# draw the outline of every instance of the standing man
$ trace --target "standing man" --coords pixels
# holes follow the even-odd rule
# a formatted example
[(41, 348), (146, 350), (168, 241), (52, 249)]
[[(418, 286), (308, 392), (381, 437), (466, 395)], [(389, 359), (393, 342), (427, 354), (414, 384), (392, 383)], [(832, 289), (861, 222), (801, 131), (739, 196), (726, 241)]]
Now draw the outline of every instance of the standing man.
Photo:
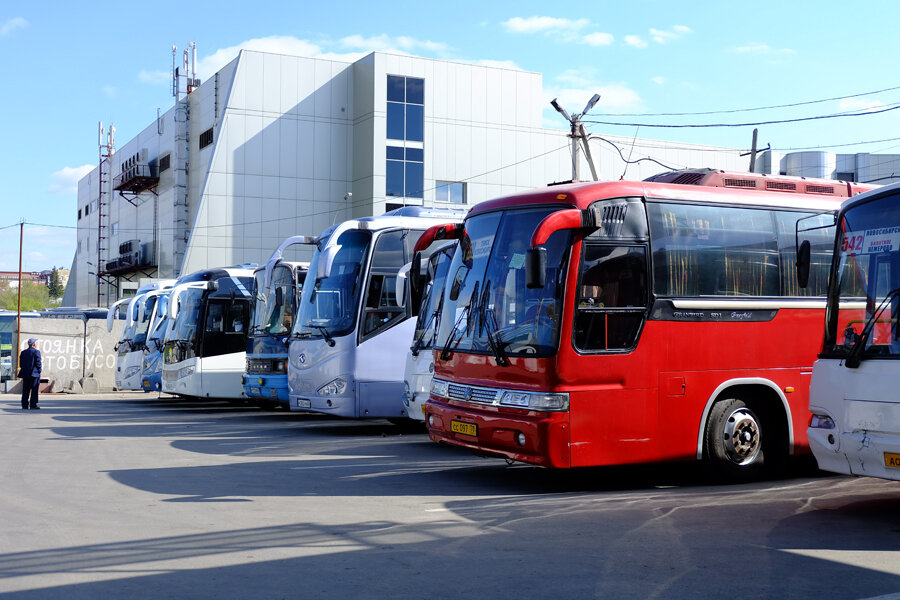
[(42, 369), (42, 360), (40, 351), (36, 348), (37, 338), (29, 338), (27, 342), (28, 347), (21, 352), (19, 358), (19, 370), (18, 375), (23, 381), (22, 399), (21, 400), (23, 410), (29, 409), (38, 410), (38, 395), (40, 380), (40, 376)]

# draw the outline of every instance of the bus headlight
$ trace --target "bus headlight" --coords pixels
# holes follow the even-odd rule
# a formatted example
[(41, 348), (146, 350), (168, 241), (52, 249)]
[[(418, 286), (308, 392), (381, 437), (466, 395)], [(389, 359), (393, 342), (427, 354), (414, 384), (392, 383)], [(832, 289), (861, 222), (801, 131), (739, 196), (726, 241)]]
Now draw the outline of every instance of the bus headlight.
[(287, 371), (287, 358), (283, 359), (274, 359), (272, 362), (272, 372), (278, 374), (285, 374)]
[(431, 388), (431, 394), (437, 397), (444, 398), (448, 398), (448, 393), (449, 385), (447, 381), (436, 379), (432, 379)]
[(835, 429), (836, 426), (834, 420), (830, 417), (826, 415), (812, 414), (810, 419), (809, 426), (810, 428), (825, 429)]
[(337, 378), (318, 389), (318, 394), (325, 396), (341, 395), (346, 390), (347, 384), (345, 380), (341, 378)]
[(568, 393), (538, 393), (508, 390), (503, 392), (500, 398), (499, 405), (504, 406), (514, 407), (532, 410), (551, 411), (567, 411), (569, 408), (569, 397)]

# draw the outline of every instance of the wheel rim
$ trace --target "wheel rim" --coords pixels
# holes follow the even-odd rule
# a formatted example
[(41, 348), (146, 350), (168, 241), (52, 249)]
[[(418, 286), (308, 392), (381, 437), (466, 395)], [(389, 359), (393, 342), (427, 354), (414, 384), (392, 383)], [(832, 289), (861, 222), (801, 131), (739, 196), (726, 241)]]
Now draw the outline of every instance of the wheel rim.
[(729, 459), (737, 465), (748, 465), (755, 461), (761, 449), (761, 432), (759, 424), (754, 414), (744, 407), (730, 414), (726, 420), (723, 432), (723, 438), (725, 451)]

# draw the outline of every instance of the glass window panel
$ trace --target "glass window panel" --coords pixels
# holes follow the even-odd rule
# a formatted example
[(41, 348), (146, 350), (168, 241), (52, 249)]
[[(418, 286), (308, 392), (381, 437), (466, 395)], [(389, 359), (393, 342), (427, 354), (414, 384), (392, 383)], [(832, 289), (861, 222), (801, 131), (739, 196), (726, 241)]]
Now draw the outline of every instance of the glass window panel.
[(386, 133), (387, 139), (404, 140), (404, 104), (392, 102), (387, 102), (387, 128)]
[(399, 161), (386, 160), (386, 175), (385, 192), (386, 196), (390, 196), (403, 197), (403, 192), (404, 181), (403, 172), (403, 167), (404, 163)]
[(406, 103), (424, 105), (424, 79), (416, 78), (406, 78)]
[(450, 196), (450, 183), (438, 181), (435, 188), (435, 202), (449, 202)]
[(662, 296), (776, 296), (780, 294), (779, 261), (774, 224), (771, 211), (738, 208), (648, 203), (653, 256), (655, 291)]
[(411, 141), (424, 141), (424, 107), (419, 105), (406, 104), (406, 135), (405, 139)]
[(451, 203), (462, 204), (466, 203), (465, 194), (465, 184), (457, 182), (449, 184), (449, 200)]
[(423, 198), (424, 182), (424, 167), (423, 163), (405, 162), (406, 169), (405, 178), (405, 196), (413, 198)]
[(406, 160), (411, 161), (420, 162), (424, 162), (424, 150), (420, 148), (406, 148)]
[(387, 75), (387, 101), (404, 102), (405, 100), (405, 78), (401, 76), (397, 76)]
[[(781, 278), (782, 296), (826, 296), (834, 242), (835, 231), (833, 214), (814, 215), (803, 213), (779, 211), (775, 213), (781, 262)], [(811, 259), (809, 279), (807, 288), (800, 288), (797, 281), (796, 262), (796, 236), (799, 220), (799, 241), (808, 240), (811, 245)]]
[(386, 157), (389, 159), (400, 160), (404, 160), (404, 148), (395, 146), (387, 146), (386, 153)]

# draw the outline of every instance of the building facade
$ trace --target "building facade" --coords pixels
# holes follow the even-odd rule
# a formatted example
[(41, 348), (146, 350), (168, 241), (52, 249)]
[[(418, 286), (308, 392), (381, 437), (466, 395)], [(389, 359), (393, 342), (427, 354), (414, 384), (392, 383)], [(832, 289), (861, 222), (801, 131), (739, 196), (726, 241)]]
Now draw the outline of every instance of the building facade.
[[(264, 262), (282, 239), (292, 235), (314, 235), (347, 218), (378, 214), (399, 206), (468, 207), (484, 200), (572, 178), (573, 168), (568, 130), (542, 127), (544, 99), (540, 73), (373, 52), (355, 63), (246, 51), (201, 84), (192, 79), (190, 92), (81, 180), (78, 187), (78, 243), (63, 304), (106, 306), (136, 290), (142, 277), (174, 278), (203, 268)], [(707, 167), (742, 171), (749, 161), (735, 149), (606, 136), (589, 142), (599, 179), (643, 178), (668, 168)], [(579, 159), (581, 179), (591, 174), (582, 152)], [(293, 260), (307, 259), (300, 250)]]

